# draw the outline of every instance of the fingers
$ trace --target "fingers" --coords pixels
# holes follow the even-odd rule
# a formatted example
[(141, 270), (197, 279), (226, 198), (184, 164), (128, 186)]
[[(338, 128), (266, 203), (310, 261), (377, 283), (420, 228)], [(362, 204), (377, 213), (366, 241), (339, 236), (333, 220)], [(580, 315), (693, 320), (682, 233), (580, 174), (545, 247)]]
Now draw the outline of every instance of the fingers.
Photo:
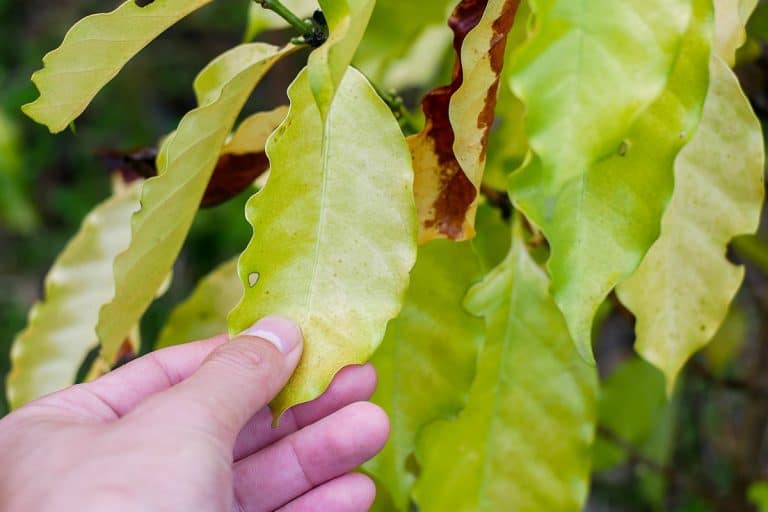
[(389, 423), (386, 415), (379, 407), (367, 402), (360, 402), (350, 405), (315, 423), (236, 463), (234, 471), (235, 496), (241, 509), (250, 512), (271, 511), (306, 493), (315, 487), (347, 473), (375, 455), (384, 445), (389, 432)]
[(290, 408), (281, 418), (278, 428), (272, 428), (272, 413), (267, 407), (250, 419), (239, 435), (234, 450), (234, 460), (238, 460), (253, 453), (270, 444), (352, 403), (367, 400), (372, 396), (376, 386), (376, 372), (371, 364), (350, 366), (343, 369), (335, 376), (327, 391), (319, 399)]
[(376, 493), (375, 485), (371, 479), (365, 475), (357, 473), (351, 473), (335, 479), (316, 488), (279, 509), (278, 512), (325, 512), (329, 511), (340, 512), (365, 512), (369, 510), (374, 501)]
[(207, 340), (194, 342), (168, 348), (147, 355), (133, 361), (91, 382), (72, 387), (50, 396), (47, 400), (69, 399), (72, 395), (79, 394), (86, 398), (96, 398), (108, 411), (109, 415), (99, 414), (97, 419), (115, 420), (125, 415), (148, 397), (171, 387), (190, 376), (214, 349), (226, 342), (227, 336), (220, 336)]
[(277, 317), (266, 317), (242, 335), (216, 348), (192, 375), (172, 388), (151, 397), (134, 411), (146, 413), (156, 421), (171, 422), (206, 431), (232, 448), (238, 433), (249, 419), (282, 389), (295, 369), (302, 351), (302, 338), (298, 327), (291, 321)]

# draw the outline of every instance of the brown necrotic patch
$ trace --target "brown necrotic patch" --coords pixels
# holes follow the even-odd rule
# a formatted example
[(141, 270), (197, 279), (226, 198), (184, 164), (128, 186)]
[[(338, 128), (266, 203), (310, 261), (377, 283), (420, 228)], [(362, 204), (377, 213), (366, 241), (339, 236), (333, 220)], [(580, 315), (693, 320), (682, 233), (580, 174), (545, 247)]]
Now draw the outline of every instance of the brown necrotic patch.
[[(448, 23), (454, 34), (453, 45), (456, 57), (451, 84), (430, 91), (421, 102), (426, 121), (424, 131), (416, 137), (426, 137), (432, 141), (439, 165), (439, 192), (432, 206), (430, 218), (422, 219), (424, 227), (437, 229), (439, 233), (453, 239), (462, 238), (466, 216), (478, 196), (478, 191), (461, 166), (454, 152), (455, 133), (449, 117), (451, 99), (464, 83), (464, 72), (461, 60), (461, 51), (467, 35), (478, 26), (488, 5), (488, 0), (462, 0), (454, 10)], [(482, 159), (484, 160), (490, 131), (493, 121), (508, 32), (514, 23), (520, 0), (507, 0), (501, 16), (493, 24), (489, 50), (491, 68), (496, 78), (486, 95), (483, 109), (478, 113), (477, 126), (482, 132)]]

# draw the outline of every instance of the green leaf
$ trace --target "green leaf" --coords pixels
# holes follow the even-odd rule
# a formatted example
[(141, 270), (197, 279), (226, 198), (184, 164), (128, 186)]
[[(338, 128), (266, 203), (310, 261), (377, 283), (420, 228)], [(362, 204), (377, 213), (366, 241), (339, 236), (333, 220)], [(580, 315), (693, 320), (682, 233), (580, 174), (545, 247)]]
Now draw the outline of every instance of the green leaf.
[(383, 343), (372, 359), (379, 376), (378, 388), (372, 400), (386, 410), (390, 417), (391, 431), (389, 440), (382, 452), (364, 467), (385, 487), (399, 510), (406, 510), (415, 475), (408, 470), (408, 458), (413, 454), (418, 433), (428, 422), (457, 414), (464, 405), (467, 393), (474, 377), (476, 358), (483, 336), (483, 322), (465, 312), (462, 302), (470, 286), (482, 277), (480, 265), (471, 244), (434, 241), (419, 249), (417, 261), (412, 273), (410, 286), (400, 315), (389, 324)]
[[(667, 403), (663, 376), (656, 368), (639, 358), (632, 358), (622, 363), (602, 384), (599, 405), (599, 424), (626, 442), (637, 447), (642, 446), (657, 425)], [(593, 453), (593, 467), (596, 472), (618, 465), (628, 457), (627, 453), (610, 441), (597, 437)]]
[(636, 351), (665, 373), (669, 389), (673, 388), (676, 375), (687, 359), (712, 338), (725, 317), (730, 303), (743, 280), (744, 270), (729, 263), (725, 256), (727, 244), (737, 235), (754, 232), (758, 227), (764, 192), (763, 177), (764, 155), (761, 127), (741, 89), (737, 79), (725, 62), (716, 57), (710, 64), (711, 79), (702, 121), (694, 138), (680, 154), (675, 166), (675, 189), (670, 205), (663, 218), (661, 236), (648, 253), (636, 273), (618, 288), (620, 299), (636, 315)]
[(295, 48), (290, 46), (282, 49), (269, 45), (254, 43), (239, 46), (223, 54), (210, 63), (198, 76), (194, 85), (200, 107), (185, 115), (175, 132), (165, 139), (157, 160), (158, 176), (147, 181), (144, 185), (141, 199), (142, 209), (134, 215), (131, 244), (115, 261), (115, 294), (113, 300), (102, 309), (97, 330), (102, 346), (102, 353), (108, 360), (115, 353), (123, 337), (140, 318), (154, 298), (154, 293), (169, 273), (185, 239), (223, 147), (238, 115), (253, 89), (274, 63)]
[(30, 232), (36, 225), (38, 221), (36, 212), (22, 182), (22, 175), (23, 155), (19, 133), (11, 119), (0, 109), (0, 227), (24, 233)]
[(310, 54), (307, 67), (310, 85), (323, 119), (327, 116), (331, 103), (364, 34), (377, 0), (320, 0), (320, 4), (329, 26), (329, 38), (325, 43)]
[[(421, 0), (417, 2), (391, 1), (382, 0), (377, 2), (370, 18), (370, 22), (355, 58), (355, 63), (368, 77), (386, 87), (397, 87), (403, 84), (394, 78), (394, 74), (402, 72), (394, 70), (399, 61), (403, 63), (419, 44), (428, 41), (432, 43), (430, 59), (424, 62), (425, 67), (432, 68), (439, 63), (441, 54), (437, 49), (448, 49), (452, 35), (445, 21), (456, 4), (457, 0)], [(425, 73), (424, 69), (412, 69), (416, 74)], [(403, 76), (401, 80), (411, 78)]]
[(209, 274), (200, 280), (192, 294), (182, 303), (174, 309), (160, 334), (155, 348), (163, 348), (196, 340), (205, 339), (227, 332), (227, 314), (240, 300), (242, 291), (237, 273), (237, 259), (235, 258), (222, 264)]
[(470, 393), (468, 406), (455, 421), (441, 421), (425, 428), (416, 451), (423, 471), (413, 492), (422, 512), (439, 511), (478, 512), (499, 510), (565, 512), (579, 511), (587, 498), (590, 454), (596, 413), (597, 371), (577, 355), (561, 313), (548, 293), (548, 278), (527, 253), (518, 223), (512, 249), (506, 260), (469, 293), (466, 303), (470, 310), (484, 316), (486, 323), (486, 340), (478, 362), (477, 376)]
[(72, 384), (86, 354), (99, 343), (95, 331), (99, 308), (110, 300), (114, 292), (113, 263), (115, 257), (128, 246), (130, 239), (130, 220), (132, 213), (138, 209), (140, 184), (137, 183), (118, 195), (114, 196), (98, 206), (86, 217), (80, 229), (57, 259), (46, 277), (45, 286), (45, 299), (34, 306), (30, 312), (28, 325), (15, 339), (11, 354), (13, 368), (7, 380), (7, 391), (11, 406), (17, 408), (34, 399)]
[(534, 34), (518, 56), (512, 78), (515, 91), (528, 107), (528, 132), (534, 155), (524, 168), (510, 176), (510, 192), (516, 205), (543, 231), (551, 246), (549, 265), (554, 297), (564, 314), (577, 347), (585, 358), (591, 359), (591, 326), (596, 310), (615, 285), (632, 274), (658, 235), (661, 216), (672, 192), (674, 158), (695, 130), (705, 96), (710, 45), (711, 7), (708, 0), (687, 1), (591, 0), (584, 5), (567, 1), (547, 2), (539, 0), (530, 2), (537, 20)]
[(254, 237), (241, 257), (239, 269), (245, 292), (244, 298), (229, 316), (230, 333), (239, 333), (267, 314), (281, 314), (297, 320), (305, 337), (304, 354), (295, 375), (273, 404), (278, 415), (290, 406), (313, 399), (323, 392), (336, 372), (344, 366), (368, 360), (382, 340), (387, 322), (399, 312), (416, 254), (416, 226), (412, 186), (413, 173), (409, 153), (398, 124), (387, 107), (360, 73), (350, 68), (324, 120), (310, 90), (308, 72), (302, 72), (290, 88), (291, 107), (288, 118), (269, 141), (267, 150), (272, 170), (265, 188), (249, 200), (245, 213), (254, 230)]
[(168, 0), (156, 1), (144, 7), (139, 7), (134, 0), (127, 0), (114, 11), (89, 16), (81, 20), (70, 29), (60, 47), (47, 54), (43, 60), (44, 68), (33, 75), (32, 79), (40, 91), (40, 97), (32, 103), (25, 105), (22, 110), (36, 121), (47, 126), (53, 132), (61, 132), (81, 114), (96, 95), (111, 79), (115, 77), (128, 61), (163, 32), (185, 16), (211, 2), (211, 0)]
[[(252, 41), (264, 31), (287, 28), (289, 25), (284, 19), (272, 11), (263, 7), (257, 2), (251, 2), (248, 15), (248, 22), (244, 40), (248, 42)], [(304, 18), (311, 16), (314, 11), (319, 8), (317, 0), (280, 0), (286, 7), (299, 17)]]

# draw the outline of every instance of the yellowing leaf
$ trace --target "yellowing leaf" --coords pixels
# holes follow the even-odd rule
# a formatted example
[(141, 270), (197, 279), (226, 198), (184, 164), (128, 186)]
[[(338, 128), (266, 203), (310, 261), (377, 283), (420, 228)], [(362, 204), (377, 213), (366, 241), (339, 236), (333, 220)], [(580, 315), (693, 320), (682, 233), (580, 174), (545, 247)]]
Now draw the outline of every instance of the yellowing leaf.
[(320, 4), (327, 21), (329, 29), (329, 38), (324, 44), (312, 52), (308, 60), (307, 70), (310, 84), (322, 117), (325, 118), (338, 88), (347, 70), (362, 39), (377, 0), (320, 0)]
[(237, 273), (237, 259), (233, 259), (222, 264), (199, 282), (191, 295), (173, 310), (160, 335), (156, 344), (157, 349), (216, 336), (227, 332), (227, 314), (240, 300), (242, 293), (242, 289)]
[(465, 312), (462, 302), (470, 286), (482, 277), (479, 263), (471, 244), (435, 241), (420, 248), (402, 311), (388, 326), (384, 341), (372, 359), (379, 376), (378, 388), (372, 400), (389, 413), (391, 429), (390, 438), (382, 453), (364, 466), (392, 497), (399, 510), (406, 510), (415, 475), (408, 470), (408, 459), (414, 452), (418, 433), (430, 421), (455, 415), (462, 408), (475, 373), (476, 356), (483, 337), (483, 322)]
[(746, 42), (747, 36), (745, 28), (747, 22), (757, 6), (759, 0), (715, 0), (716, 24), (716, 52), (728, 65), (733, 66), (736, 60), (736, 51)]
[(159, 175), (144, 184), (141, 200), (142, 208), (132, 219), (132, 238), (130, 247), (118, 257), (115, 263), (115, 294), (113, 300), (102, 309), (97, 330), (102, 346), (102, 355), (109, 360), (113, 357), (125, 335), (140, 318), (153, 299), (154, 293), (168, 274), (182, 246), (227, 138), (239, 113), (255, 86), (274, 63), (294, 48), (279, 49), (270, 45), (256, 43), (239, 46), (223, 54), (210, 63), (200, 74), (194, 83), (199, 105), (182, 119), (176, 131), (165, 140), (157, 160)]
[(44, 57), (44, 68), (33, 75), (32, 79), (40, 91), (40, 98), (23, 107), (24, 112), (36, 121), (47, 126), (54, 133), (64, 129), (82, 113), (101, 88), (114, 78), (128, 61), (155, 38), (188, 14), (211, 2), (211, 0), (166, 0), (156, 1), (144, 7), (139, 7), (134, 0), (127, 0), (113, 12), (88, 16), (73, 26), (65, 37), (61, 46)]
[(518, 512), (572, 512), (580, 509), (588, 496), (590, 452), (596, 415), (597, 371), (578, 356), (560, 311), (548, 293), (548, 278), (528, 255), (518, 227), (508, 258), (469, 293), (466, 303), (472, 312), (484, 315), (486, 323), (486, 340), (479, 359), (476, 378), (470, 392), (468, 406), (455, 421), (440, 421), (426, 428), (420, 437), (417, 453), (422, 472), (413, 492), (421, 511), (478, 512), (508, 510)]
[(478, 193), (484, 171), (488, 136), (493, 122), (500, 75), (502, 69), (507, 35), (514, 22), (520, 0), (491, 0), (487, 3), (465, 0), (457, 6), (449, 22), (454, 32), (454, 46), (458, 53), (452, 84), (434, 90), (427, 95), (422, 104), (426, 119), (424, 130), (408, 139), (416, 171), (414, 188), (420, 223), (420, 244), (438, 238), (465, 240), (473, 237)]
[(764, 150), (761, 128), (733, 73), (721, 58), (713, 58), (710, 66), (711, 80), (702, 120), (695, 137), (680, 154), (675, 166), (675, 189), (670, 205), (663, 218), (661, 236), (648, 253), (636, 273), (618, 289), (621, 300), (636, 315), (636, 351), (666, 374), (668, 388), (672, 389), (677, 374), (688, 358), (712, 338), (725, 317), (730, 303), (743, 280), (744, 270), (729, 263), (725, 256), (727, 244), (737, 235), (753, 232), (757, 229), (763, 197)]
[(127, 247), (130, 240), (130, 220), (132, 213), (138, 209), (140, 184), (136, 183), (119, 195), (114, 196), (95, 208), (84, 220), (81, 228), (55, 262), (46, 278), (44, 300), (36, 304), (30, 312), (28, 325), (15, 339), (11, 354), (13, 368), (7, 380), (7, 391), (11, 406), (17, 408), (34, 399), (73, 384), (79, 368), (88, 352), (98, 344), (95, 329), (100, 307), (111, 299), (114, 291), (113, 266), (114, 258)]
[(416, 230), (412, 191), (412, 168), (406, 144), (396, 120), (374, 90), (356, 70), (349, 69), (324, 121), (311, 92), (307, 72), (302, 72), (290, 88), (291, 107), (288, 118), (269, 141), (267, 149), (271, 164), (271, 175), (264, 189), (250, 200), (245, 212), (255, 234), (240, 260), (239, 271), (246, 294), (229, 318), (230, 333), (239, 333), (267, 314), (280, 314), (297, 320), (305, 337), (304, 354), (295, 375), (272, 405), (278, 413), (297, 403), (309, 401), (323, 392), (339, 368), (368, 360), (382, 339), (387, 322), (399, 312), (416, 252)]
[(596, 310), (616, 283), (632, 274), (657, 236), (662, 215), (672, 190), (674, 158), (696, 127), (705, 95), (710, 44), (711, 6), (708, 1), (652, 0), (589, 0), (579, 3), (563, 0), (530, 0), (535, 21), (534, 32), (515, 59), (512, 80), (516, 95), (527, 105), (527, 129), (534, 156), (510, 178), (510, 193), (517, 207), (545, 233), (551, 248), (549, 266), (554, 297), (564, 314), (577, 347), (584, 357), (591, 360), (591, 326)]

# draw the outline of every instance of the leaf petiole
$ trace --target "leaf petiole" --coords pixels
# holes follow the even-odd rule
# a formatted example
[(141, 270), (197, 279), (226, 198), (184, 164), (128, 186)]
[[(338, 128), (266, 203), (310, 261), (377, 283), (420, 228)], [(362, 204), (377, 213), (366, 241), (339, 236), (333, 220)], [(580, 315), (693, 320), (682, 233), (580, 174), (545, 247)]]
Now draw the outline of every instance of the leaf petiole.
[(328, 26), (324, 14), (318, 9), (311, 18), (302, 19), (295, 14), (289, 9), (279, 0), (253, 0), (265, 9), (273, 11), (287, 22), (299, 33), (298, 37), (292, 39), (293, 44), (306, 44), (314, 48), (321, 46), (328, 39)]

